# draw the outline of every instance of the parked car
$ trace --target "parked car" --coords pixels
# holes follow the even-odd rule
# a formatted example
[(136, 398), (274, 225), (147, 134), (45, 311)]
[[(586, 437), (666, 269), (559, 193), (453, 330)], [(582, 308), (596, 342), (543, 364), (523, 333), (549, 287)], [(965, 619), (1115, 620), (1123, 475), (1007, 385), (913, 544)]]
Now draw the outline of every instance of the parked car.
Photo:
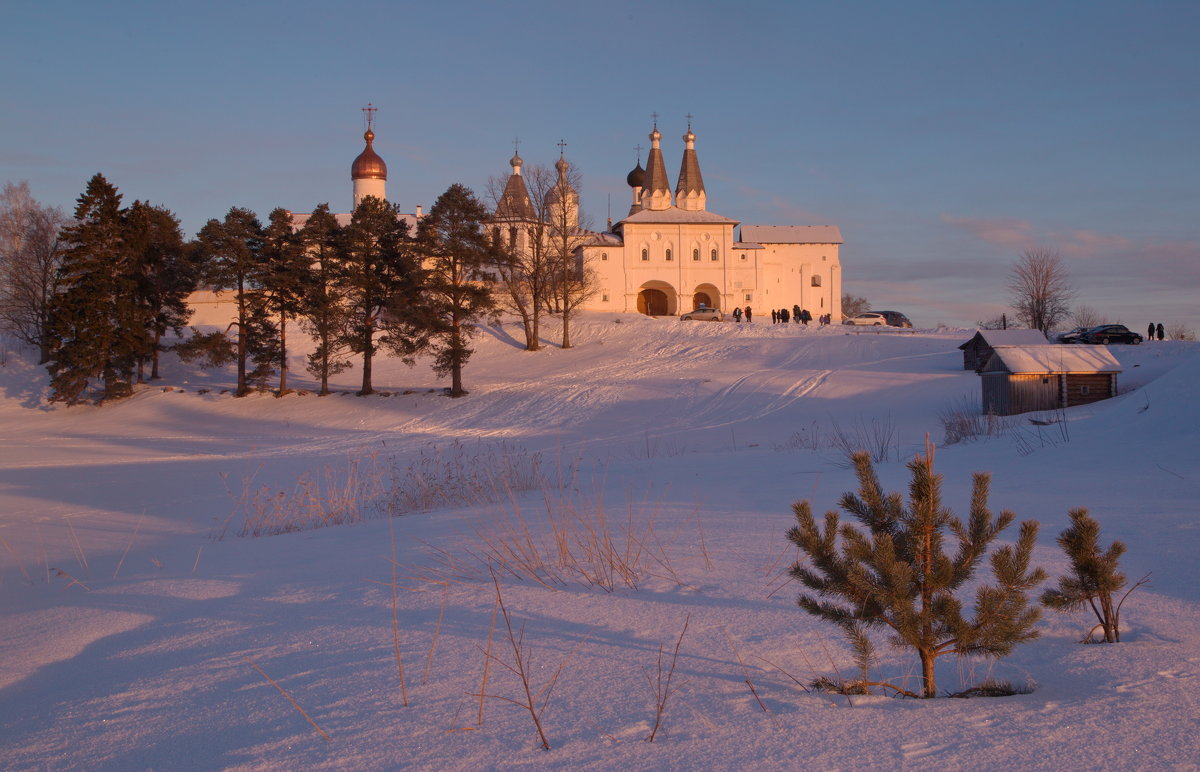
[(904, 314), (894, 311), (873, 311), (861, 313), (854, 317), (844, 320), (843, 324), (847, 325), (868, 326), (887, 326), (905, 328), (911, 328), (912, 324)]
[(713, 321), (719, 322), (724, 320), (723, 312), (717, 309), (703, 306), (690, 312), (680, 315), (679, 320), (686, 320)]
[(1118, 324), (1107, 324), (1094, 327), (1080, 334), (1079, 341), (1084, 343), (1105, 345), (1111, 343), (1140, 344), (1143, 340), (1142, 336), (1129, 330), (1126, 326)]
[(1083, 327), (1077, 327), (1069, 331), (1057, 334), (1054, 341), (1061, 344), (1071, 344), (1081, 342), (1080, 337), (1083, 333), (1087, 332), (1089, 328)]

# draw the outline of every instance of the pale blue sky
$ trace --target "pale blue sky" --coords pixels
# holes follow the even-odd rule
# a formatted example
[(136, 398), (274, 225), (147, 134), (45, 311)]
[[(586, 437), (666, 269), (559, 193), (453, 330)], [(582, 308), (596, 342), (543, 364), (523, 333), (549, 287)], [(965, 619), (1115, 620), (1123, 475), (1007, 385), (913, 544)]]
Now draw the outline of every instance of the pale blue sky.
[(689, 111), (711, 210), (753, 224), (839, 224), (846, 290), (908, 313), (919, 325), (968, 324), (1004, 310), (1006, 270), (1024, 246), (1061, 250), (1084, 302), (1138, 330), (1152, 320), (1200, 327), (1200, 4), (1192, 2), (531, 2), (527, 3), (5, 2), (0, 32), (0, 65), (7, 74), (0, 118), (0, 182), (28, 180), (37, 199), (70, 209), (91, 174), (102, 171), (126, 196), (163, 204), (177, 213), (189, 235), (234, 204), (266, 214), (276, 205), (303, 212), (326, 200), (339, 212), (350, 209), (349, 164), (361, 149), (362, 105), (378, 105), (376, 148), (389, 165), (388, 196), (408, 212), (460, 181), (482, 193), (488, 177), (507, 174), (515, 135), (526, 163), (552, 164), (564, 138), (568, 159), (584, 173), (583, 207), (597, 226), (628, 211), (629, 195), (624, 179), (657, 111), (669, 172), (677, 173)]

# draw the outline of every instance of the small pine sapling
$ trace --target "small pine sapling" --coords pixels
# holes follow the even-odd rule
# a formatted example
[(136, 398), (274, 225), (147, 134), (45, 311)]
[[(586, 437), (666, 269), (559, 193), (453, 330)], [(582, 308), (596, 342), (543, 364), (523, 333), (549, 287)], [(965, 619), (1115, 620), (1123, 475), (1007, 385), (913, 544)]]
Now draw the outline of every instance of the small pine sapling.
[[(799, 595), (798, 605), (809, 613), (839, 625), (849, 639), (865, 685), (882, 686), (910, 696), (919, 696), (888, 683), (869, 683), (865, 674), (872, 656), (871, 629), (890, 630), (893, 645), (916, 650), (922, 663), (922, 698), (936, 697), (935, 660), (945, 654), (1005, 657), (1018, 644), (1035, 638), (1040, 609), (1028, 599), (1032, 588), (1047, 577), (1041, 569), (1029, 567), (1038, 527), (1035, 521), (1022, 521), (1017, 543), (992, 551), (990, 559), (994, 583), (977, 588), (972, 617), (966, 617), (958, 593), (971, 578), (992, 542), (1016, 517), (1006, 510), (995, 516), (987, 509), (989, 475), (975, 473), (970, 517), (966, 524), (941, 505), (941, 476), (933, 473), (933, 446), (927, 444), (926, 453), (907, 464), (912, 476), (907, 507), (899, 493), (884, 494), (866, 451), (852, 455), (860, 490), (842, 495), (840, 507), (857, 519), (867, 530), (841, 523), (837, 511), (826, 512), (823, 529), (816, 524), (808, 501), (793, 504), (797, 523), (786, 535), (810, 559), (793, 564), (790, 574), (815, 593)], [(947, 553), (947, 542), (952, 542), (954, 554)]]
[(1088, 604), (1099, 622), (1091, 629), (1084, 640), (1089, 642), (1097, 627), (1102, 629), (1106, 644), (1120, 641), (1120, 609), (1129, 593), (1146, 582), (1148, 577), (1139, 581), (1114, 603), (1114, 596), (1125, 586), (1126, 578), (1118, 569), (1119, 560), (1127, 548), (1121, 541), (1114, 541), (1105, 551), (1099, 547), (1100, 527), (1097, 521), (1089, 516), (1087, 508), (1077, 508), (1068, 512), (1072, 524), (1058, 536), (1057, 542), (1071, 562), (1071, 575), (1060, 577), (1057, 588), (1046, 590), (1040, 599), (1045, 606), (1064, 612), (1075, 611)]

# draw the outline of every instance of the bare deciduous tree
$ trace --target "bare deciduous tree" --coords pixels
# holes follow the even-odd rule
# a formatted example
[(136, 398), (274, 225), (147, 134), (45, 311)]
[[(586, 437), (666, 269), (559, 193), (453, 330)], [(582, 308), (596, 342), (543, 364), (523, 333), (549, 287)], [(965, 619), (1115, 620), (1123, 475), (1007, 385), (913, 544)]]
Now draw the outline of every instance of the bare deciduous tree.
[(546, 198), (545, 208), (548, 226), (549, 257), (551, 268), (551, 283), (548, 294), (553, 311), (561, 315), (562, 323), (562, 348), (570, 348), (570, 320), (581, 306), (595, 291), (594, 274), (585, 263), (581, 248), (593, 235), (588, 227), (590, 223), (580, 212), (578, 191), (582, 186), (582, 175), (561, 157), (556, 164), (559, 176)]
[[(503, 250), (494, 268), (505, 292), (498, 299), (504, 307), (518, 315), (522, 319), (527, 351), (540, 350), (540, 320), (545, 309), (552, 276), (552, 264), (550, 259), (549, 224), (546, 208), (547, 197), (557, 181), (556, 175), (545, 166), (533, 165), (522, 170), (518, 183), (496, 178), (489, 179), (488, 194), (493, 210), (492, 235), (495, 244)], [(519, 188), (522, 183), (525, 187), (524, 195)]]
[(1020, 321), (1029, 327), (1047, 333), (1067, 317), (1070, 311), (1070, 301), (1076, 296), (1059, 252), (1043, 248), (1031, 248), (1025, 250), (1013, 265), (1008, 284), (1012, 305)]
[(852, 318), (871, 309), (871, 305), (867, 298), (860, 296), (854, 296), (850, 294), (844, 294), (842, 298), (842, 315), (847, 318)]
[(1072, 310), (1070, 318), (1072, 326), (1076, 327), (1091, 328), (1105, 323), (1105, 320), (1099, 312), (1091, 306), (1080, 304)]
[(6, 183), (0, 197), (0, 326), (25, 343), (38, 347), (41, 364), (49, 360), (48, 312), (51, 299), (57, 291), (57, 274), (62, 258), (63, 246), (59, 237), (60, 230), (67, 224), (68, 218), (60, 208), (40, 205), (32, 196), (26, 181), (16, 184)]

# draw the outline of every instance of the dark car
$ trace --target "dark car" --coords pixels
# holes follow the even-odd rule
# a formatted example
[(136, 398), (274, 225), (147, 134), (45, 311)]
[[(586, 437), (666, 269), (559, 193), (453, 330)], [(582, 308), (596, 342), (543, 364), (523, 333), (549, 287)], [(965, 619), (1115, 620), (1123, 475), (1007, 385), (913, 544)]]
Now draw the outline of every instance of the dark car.
[(878, 311), (887, 321), (888, 326), (902, 328), (912, 328), (913, 325), (906, 315), (900, 312), (894, 311)]
[(1085, 343), (1105, 345), (1111, 343), (1140, 344), (1143, 340), (1142, 336), (1129, 330), (1126, 326), (1118, 324), (1107, 324), (1094, 327), (1080, 334), (1078, 340)]
[(1055, 342), (1062, 344), (1071, 344), (1081, 342), (1079, 337), (1090, 329), (1086, 327), (1077, 327), (1069, 331), (1061, 333), (1055, 336)]

